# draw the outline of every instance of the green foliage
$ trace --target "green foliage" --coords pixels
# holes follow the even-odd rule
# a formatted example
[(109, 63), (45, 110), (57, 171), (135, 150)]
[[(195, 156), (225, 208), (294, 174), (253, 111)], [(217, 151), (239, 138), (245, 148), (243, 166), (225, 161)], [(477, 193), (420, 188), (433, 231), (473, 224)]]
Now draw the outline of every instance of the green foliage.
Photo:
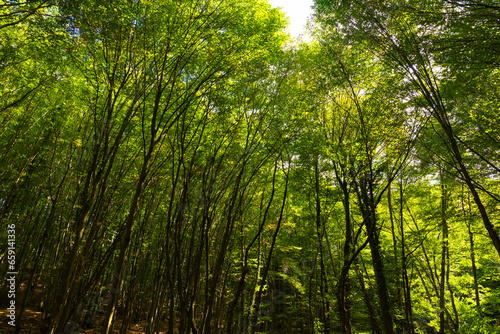
[[(23, 326), (26, 309), (36, 305), (43, 311), (41, 330), (77, 332), (93, 310), (104, 310), (106, 320), (122, 333), (133, 323), (145, 324), (145, 332), (320, 333), (390, 332), (386, 325), (392, 323), (395, 332), (493, 333), (500, 331), (500, 260), (491, 241), (499, 227), (486, 224), (500, 220), (500, 172), (498, 13), (497, 1), (315, 1), (313, 41), (290, 42), (284, 31), (286, 16), (263, 0), (181, 1), (166, 0), (116, 1), (6, 1), (0, 5), (0, 199), (0, 224), (16, 224), (19, 321)], [(7, 262), (3, 256), (0, 266), (6, 274)]]

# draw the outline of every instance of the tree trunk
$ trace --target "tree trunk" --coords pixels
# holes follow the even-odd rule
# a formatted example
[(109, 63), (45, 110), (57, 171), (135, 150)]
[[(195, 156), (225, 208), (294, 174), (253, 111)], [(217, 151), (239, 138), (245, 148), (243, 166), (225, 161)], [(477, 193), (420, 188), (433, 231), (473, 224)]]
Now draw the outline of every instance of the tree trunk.
[(263, 289), (267, 279), (268, 274), (270, 269), (273, 251), (283, 218), (284, 211), (287, 197), (288, 187), (288, 175), (286, 175), (285, 186), (282, 203), (281, 207), (280, 214), (272, 240), (269, 251), (263, 270), (262, 277), (260, 281), (260, 286), (258, 291), (256, 294), (255, 302), (253, 306), (254, 307), (251, 323), (251, 333), (254, 334), (256, 330), (257, 322), (259, 314), (259, 310), (263, 292)]
[(403, 186), (402, 181), (399, 183), (400, 205), (400, 223), (401, 245), (401, 259), (402, 281), (403, 294), (404, 298), (405, 310), (406, 323), (409, 333), (412, 334), (414, 333), (413, 317), (412, 309), (410, 284), (408, 276), (408, 272), (406, 254), (406, 246), (404, 226), (404, 219), (403, 210), (404, 206), (403, 195)]
[(352, 262), (351, 258), (352, 254), (352, 229), (350, 215), (350, 200), (346, 182), (341, 182), (341, 186), (343, 193), (344, 219), (345, 223), (344, 257), (343, 265), (340, 276), (337, 289), (340, 321), (343, 333), (348, 334), (352, 333), (350, 317), (350, 310), (351, 306), (350, 297), (350, 281), (349, 274), (350, 266)]
[[(377, 318), (376, 313), (373, 307), (372, 302), (365, 285), (362, 271), (360, 269), (358, 264), (358, 260), (355, 260), (355, 267), (357, 275), (364, 301), (368, 311), (370, 318), (370, 324), (373, 332), (378, 334), (381, 333), (380, 327)], [(362, 263), (364, 267), (364, 262), (362, 262)]]
[(381, 314), (385, 332), (389, 334), (394, 333), (394, 329), (390, 303), (389, 298), (387, 282), (384, 269), (384, 265), (380, 247), (379, 236), (379, 232), (377, 227), (376, 210), (373, 194), (373, 187), (370, 174), (366, 179), (361, 181), (361, 186), (358, 186), (358, 190), (360, 199), (360, 205), (368, 236), (368, 240), (372, 256), (372, 260), (380, 305), (381, 310)]
[(448, 230), (446, 214), (447, 208), (446, 188), (443, 180), (442, 171), (440, 172), (441, 188), (441, 217), (442, 239), (441, 264), (440, 282), (439, 289), (439, 307), (440, 311), (439, 316), (440, 319), (439, 334), (444, 334), (445, 330), (445, 290), (446, 268), (447, 270), (446, 261), (446, 257), (448, 245)]
[(320, 178), (318, 157), (316, 156), (314, 163), (314, 167), (315, 171), (314, 175), (315, 181), (315, 207), (316, 233), (318, 244), (320, 267), (320, 284), (321, 306), (320, 320), (323, 324), (324, 328), (324, 333), (330, 333), (331, 329), (329, 317), (329, 302), (326, 296), (328, 293), (328, 284), (326, 276), (326, 271), (325, 267), (323, 243), (323, 229), (321, 209), (320, 187), (319, 182)]
[(111, 334), (120, 291), (124, 265), (135, 219), (135, 216), (138, 209), (140, 199), (142, 195), (144, 184), (148, 171), (149, 164), (154, 148), (153, 139), (151, 144), (146, 155), (145, 155), (141, 171), (133, 198), (127, 215), (125, 221), (125, 230), (121, 244), (116, 266), (113, 277), (113, 280), (111, 292), (111, 298), (106, 315), (102, 333), (105, 334)]

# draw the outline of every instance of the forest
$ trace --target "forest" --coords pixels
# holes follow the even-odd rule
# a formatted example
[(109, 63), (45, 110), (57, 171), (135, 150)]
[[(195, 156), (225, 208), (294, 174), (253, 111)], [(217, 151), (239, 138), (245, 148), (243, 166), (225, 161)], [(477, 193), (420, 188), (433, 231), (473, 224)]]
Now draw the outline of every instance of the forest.
[(309, 28), (311, 39), (293, 39), (286, 33), (287, 19), (283, 11), (262, 0), (1, 0), (0, 7), (0, 265), (3, 281), (0, 298), (1, 333), (121, 333), (215, 334), (220, 333), (500, 333), (500, 0), (315, 0)]

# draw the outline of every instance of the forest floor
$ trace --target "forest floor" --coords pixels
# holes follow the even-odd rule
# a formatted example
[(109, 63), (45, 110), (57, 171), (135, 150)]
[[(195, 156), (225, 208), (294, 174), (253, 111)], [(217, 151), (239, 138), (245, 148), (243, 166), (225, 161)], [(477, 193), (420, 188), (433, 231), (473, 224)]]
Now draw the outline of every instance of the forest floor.
[[(21, 334), (36, 334), (40, 333), (40, 328), (42, 317), (42, 312), (36, 311), (35, 309), (27, 308), (24, 312), (21, 328)], [(12, 326), (8, 325), (7, 320), (8, 311), (4, 306), (0, 311), (0, 317), (2, 320), (0, 323), (0, 333), (5, 334), (14, 333), (14, 330)], [(134, 324), (129, 326), (127, 333), (134, 334), (145, 333), (145, 322), (140, 324)], [(96, 326), (95, 328), (86, 330), (80, 329), (79, 333), (94, 334), (98, 334), (101, 330), (100, 326)], [(113, 333), (118, 333), (121, 326), (121, 319), (117, 317), (117, 321), (114, 327)], [(95, 323), (100, 325), (103, 321), (104, 315), (96, 316)], [(165, 333), (161, 331), (160, 334)]]
[[(39, 334), (42, 323), (42, 313), (36, 306), (36, 301), (41, 301), (43, 286), (39, 284), (33, 291), (34, 295), (32, 303), (29, 302), (24, 312), (22, 321), (21, 322), (21, 334)], [(14, 328), (8, 324), (8, 315), (7, 304), (0, 303), (0, 334), (9, 334), (15, 332)], [(104, 322), (105, 312), (97, 312), (93, 322), (94, 328), (90, 329), (79, 329), (78, 333), (93, 334), (100, 334), (102, 329), (102, 325)], [(129, 324), (127, 331), (128, 334), (136, 334), (145, 333), (146, 321), (143, 321), (137, 324)], [(122, 316), (119, 311), (117, 313), (113, 333), (119, 333), (122, 323)], [(163, 321), (160, 325), (160, 330), (159, 334), (163, 334), (167, 332), (167, 324)], [(23, 293), (25, 288), (24, 284), (20, 284), (18, 292)], [(19, 315), (16, 311), (16, 317)], [(101, 306), (108, 306), (106, 304)]]

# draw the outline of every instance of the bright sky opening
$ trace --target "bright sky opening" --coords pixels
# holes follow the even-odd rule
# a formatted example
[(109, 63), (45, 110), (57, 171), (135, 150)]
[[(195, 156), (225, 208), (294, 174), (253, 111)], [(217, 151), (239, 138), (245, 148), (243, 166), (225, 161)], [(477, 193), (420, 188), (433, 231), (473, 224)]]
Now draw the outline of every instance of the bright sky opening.
[(313, 4), (313, 0), (269, 0), (269, 3), (274, 7), (281, 7), (289, 19), (290, 23), (289, 27), (289, 31), (292, 37), (297, 37), (305, 32), (305, 26), (307, 22), (308, 17), (312, 15), (313, 11), (311, 7)]

